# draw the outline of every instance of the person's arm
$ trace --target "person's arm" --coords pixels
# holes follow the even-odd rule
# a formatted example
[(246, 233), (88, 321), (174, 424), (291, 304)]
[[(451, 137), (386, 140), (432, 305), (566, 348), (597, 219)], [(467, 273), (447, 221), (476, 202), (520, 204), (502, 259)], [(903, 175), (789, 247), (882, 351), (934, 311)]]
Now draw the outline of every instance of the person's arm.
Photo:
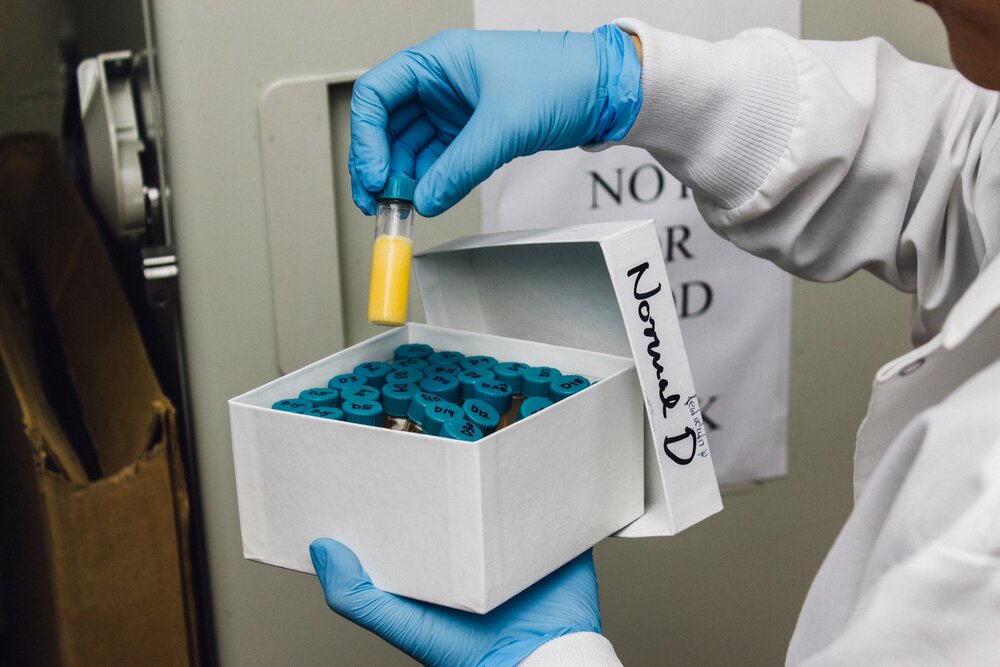
[(907, 61), (881, 39), (837, 43), (799, 41), (775, 30), (754, 30), (724, 42), (712, 43), (658, 30), (631, 18), (616, 23), (642, 40), (642, 107), (623, 144), (645, 148), (670, 172), (691, 188), (703, 217), (723, 237), (799, 276), (820, 281), (838, 280), (863, 267), (903, 291), (915, 293), (919, 307), (913, 333), (918, 341), (936, 332), (952, 305), (1000, 246), (1000, 129), (997, 93), (980, 89), (952, 71)]
[(788, 651), (786, 664), (807, 667), (850, 665), (995, 665), (1000, 649), (1000, 413), (994, 408), (1000, 401), (1000, 361), (994, 361), (941, 402), (920, 414), (898, 434), (861, 496), (810, 588)]

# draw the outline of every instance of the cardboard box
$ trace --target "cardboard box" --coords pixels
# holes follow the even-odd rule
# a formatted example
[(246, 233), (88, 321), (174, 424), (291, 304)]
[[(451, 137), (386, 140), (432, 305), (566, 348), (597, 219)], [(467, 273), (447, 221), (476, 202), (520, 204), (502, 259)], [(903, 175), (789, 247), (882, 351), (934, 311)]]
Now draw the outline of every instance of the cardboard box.
[[(429, 326), (413, 324), (387, 332), (229, 401), (244, 556), (250, 559), (311, 573), (307, 544), (321, 535), (339, 539), (356, 551), (377, 586), (406, 596), (480, 613), (489, 611), (610, 534), (671, 535), (721, 509), (720, 498), (656, 235), (650, 220), (471, 237), (441, 246), (415, 259), (414, 267)], [(421, 341), (435, 347), (560, 368), (601, 380), (594, 386), (529, 418), (472, 444), (323, 420), (269, 409), (271, 404), (372, 359), (389, 359), (398, 344)]]
[(136, 326), (96, 228), (64, 172), (55, 143), (36, 135), (0, 139), (0, 438), (0, 473), (3, 501), (5, 599), (16, 664), (96, 665), (101, 664), (198, 664), (187, 542), (188, 508), (172, 406), (160, 390)]

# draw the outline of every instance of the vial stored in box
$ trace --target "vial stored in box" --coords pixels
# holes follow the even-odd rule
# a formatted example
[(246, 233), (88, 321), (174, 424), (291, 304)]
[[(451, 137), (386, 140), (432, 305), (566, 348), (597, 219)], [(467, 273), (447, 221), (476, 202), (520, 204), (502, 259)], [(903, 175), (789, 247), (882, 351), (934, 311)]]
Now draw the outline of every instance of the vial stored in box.
[(383, 325), (400, 326), (406, 323), (410, 272), (413, 249), (412, 228), (415, 212), (412, 204), (415, 181), (407, 176), (391, 175), (377, 202), (375, 242), (373, 246), (369, 296), (368, 319), (371, 323)]

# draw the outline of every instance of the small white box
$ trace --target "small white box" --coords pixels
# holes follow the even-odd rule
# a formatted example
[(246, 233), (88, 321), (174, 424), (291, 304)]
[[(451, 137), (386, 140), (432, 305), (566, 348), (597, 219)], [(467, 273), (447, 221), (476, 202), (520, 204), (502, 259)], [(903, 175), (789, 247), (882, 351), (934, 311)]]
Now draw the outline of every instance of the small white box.
[[(414, 259), (414, 269), (429, 325), (410, 324), (365, 341), (229, 401), (242, 540), (245, 558), (312, 573), (307, 546), (316, 537), (333, 537), (352, 547), (379, 588), (446, 606), (486, 613), (610, 534), (633, 536), (673, 534), (720, 510), (721, 502), (655, 231), (650, 220), (477, 236), (443, 245)], [(596, 385), (473, 444), (274, 411), (269, 406), (371, 359), (390, 359), (396, 346), (408, 342), (554, 367), (600, 380)]]

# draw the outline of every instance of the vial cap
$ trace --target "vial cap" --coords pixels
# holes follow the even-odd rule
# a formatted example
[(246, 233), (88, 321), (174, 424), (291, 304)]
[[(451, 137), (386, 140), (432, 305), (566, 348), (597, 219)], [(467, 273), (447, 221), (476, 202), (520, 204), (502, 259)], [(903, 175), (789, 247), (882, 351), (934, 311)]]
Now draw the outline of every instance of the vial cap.
[(510, 408), (512, 399), (513, 391), (510, 385), (502, 381), (491, 379), (481, 379), (474, 382), (474, 398), (483, 400), (492, 406), (501, 414), (506, 413)]
[(381, 390), (372, 386), (365, 385), (359, 386), (350, 386), (341, 391), (341, 405), (347, 401), (360, 402), (377, 402), (381, 401)]
[(500, 418), (500, 413), (490, 404), (480, 399), (469, 399), (463, 405), (463, 410), (466, 418), (473, 423), (485, 434), (491, 433), (496, 429), (499, 424)]
[(328, 386), (329, 388), (341, 390), (350, 386), (361, 386), (366, 384), (365, 379), (353, 373), (346, 373), (335, 376), (328, 381)]
[(395, 361), (392, 365), (394, 370), (422, 370), (430, 364), (424, 358), (406, 358)]
[(459, 366), (454, 364), (431, 364), (422, 371), (427, 377), (435, 375), (445, 375), (456, 376), (461, 370)]
[(379, 200), (392, 199), (408, 201), (412, 202), (416, 184), (415, 180), (405, 175), (398, 174), (389, 176), (385, 186), (378, 198)]
[(552, 405), (554, 403), (546, 397), (534, 396), (525, 399), (520, 408), (516, 419), (520, 420), (532, 415)]
[(295, 399), (283, 399), (272, 404), (272, 409), (295, 413), (301, 413), (313, 408), (313, 404), (309, 400)]
[(399, 361), (405, 359), (424, 359), (434, 352), (430, 345), (419, 343), (412, 343), (398, 346), (395, 350), (394, 355), (394, 361)]
[(451, 402), (445, 401), (431, 404), (427, 406), (422, 426), (425, 433), (431, 435), (438, 435), (445, 423), (449, 422), (457, 418), (463, 417), (463, 412), (461, 406)]
[(353, 423), (371, 426), (377, 426), (381, 424), (383, 420), (383, 410), (381, 404), (377, 402), (356, 401), (344, 399), (342, 403), (342, 409), (345, 421)]
[(354, 374), (364, 379), (368, 385), (375, 387), (380, 387), (384, 384), (385, 378), (393, 369), (388, 363), (377, 361), (370, 361), (360, 364), (354, 368)]
[(308, 416), (312, 416), (326, 419), (343, 421), (345, 415), (341, 409), (334, 407), (315, 407), (303, 413)]
[(428, 362), (432, 365), (437, 364), (450, 364), (458, 366), (465, 358), (465, 355), (456, 351), (442, 351), (440, 352), (435, 352), (427, 357)]
[(415, 424), (422, 425), (427, 406), (435, 403), (444, 402), (444, 399), (437, 395), (426, 392), (419, 392), (413, 398), (407, 413), (407, 418)]
[(523, 377), (523, 372), (529, 369), (530, 366), (521, 362), (514, 361), (497, 364), (493, 369), (497, 380), (503, 381), (510, 385), (514, 394), (522, 393)]
[(413, 399), (419, 391), (417, 385), (412, 383), (386, 383), (382, 389), (382, 400), (384, 412), (389, 415), (396, 417), (402, 417), (406, 416), (411, 403)]
[(425, 377), (424, 373), (418, 370), (394, 370), (386, 376), (385, 381), (386, 384), (395, 383), (416, 383)]
[(438, 435), (446, 438), (463, 441), (475, 441), (481, 439), (484, 435), (481, 429), (474, 423), (468, 419), (462, 418), (457, 418), (445, 424)]
[(550, 395), (550, 387), (552, 380), (562, 377), (562, 373), (557, 369), (545, 366), (529, 368), (522, 373), (522, 393), (529, 397), (543, 397), (548, 398)]
[(550, 385), (550, 396), (553, 402), (557, 402), (566, 398), (588, 387), (590, 384), (589, 380), (579, 375), (566, 375), (553, 380)]
[(480, 379), (495, 379), (494, 373), (489, 370), (464, 370), (456, 376), (459, 381), (461, 389), (461, 395), (463, 399), (471, 399), (474, 394), (474, 383)]
[(470, 356), (461, 361), (461, 367), (466, 370), (472, 370), (487, 371), (493, 369), (498, 363), (494, 357), (483, 355), (476, 355), (474, 356)]
[(302, 391), (299, 396), (300, 399), (306, 400), (318, 407), (336, 407), (339, 402), (339, 393), (336, 389), (324, 388), (310, 388)]
[(460, 394), (459, 382), (456, 377), (449, 375), (439, 375), (428, 376), (419, 382), (419, 386), (422, 391), (438, 395), (447, 401), (455, 401), (459, 400)]

